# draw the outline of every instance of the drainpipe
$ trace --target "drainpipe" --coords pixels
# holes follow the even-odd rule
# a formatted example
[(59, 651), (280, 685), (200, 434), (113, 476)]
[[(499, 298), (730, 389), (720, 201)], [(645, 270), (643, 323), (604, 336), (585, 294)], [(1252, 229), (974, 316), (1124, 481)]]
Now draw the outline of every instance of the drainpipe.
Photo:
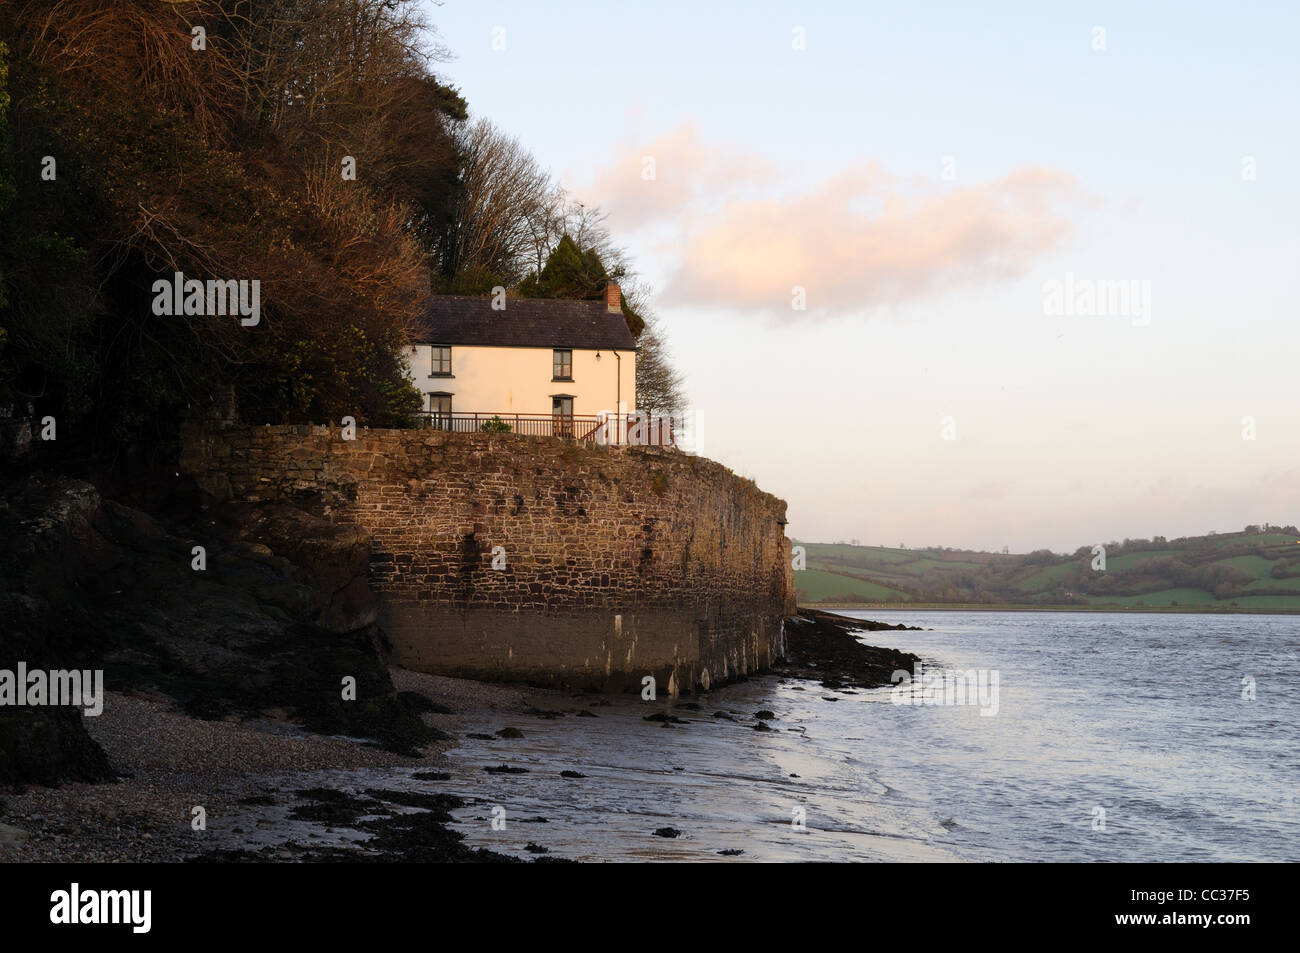
[(621, 356), (617, 350), (613, 350), (613, 353), (616, 358), (616, 402), (618, 425), (617, 435), (618, 433), (617, 443), (622, 444), (623, 417), (621, 399)]

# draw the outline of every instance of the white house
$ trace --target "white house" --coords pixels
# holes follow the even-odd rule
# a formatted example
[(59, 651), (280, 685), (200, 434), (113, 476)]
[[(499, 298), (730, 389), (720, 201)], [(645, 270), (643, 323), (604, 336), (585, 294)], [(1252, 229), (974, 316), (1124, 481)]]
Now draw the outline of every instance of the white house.
[[(636, 411), (636, 343), (622, 312), (620, 287), (610, 282), (603, 300), (507, 298), (501, 310), (494, 310), (492, 297), (434, 296), (429, 315), (415, 328), (408, 356), (411, 377), (424, 396), (427, 422), (436, 428), (472, 431), (495, 427), (522, 434), (591, 437), (611, 417)], [(611, 442), (623, 442), (624, 424), (616, 430), (600, 431)]]

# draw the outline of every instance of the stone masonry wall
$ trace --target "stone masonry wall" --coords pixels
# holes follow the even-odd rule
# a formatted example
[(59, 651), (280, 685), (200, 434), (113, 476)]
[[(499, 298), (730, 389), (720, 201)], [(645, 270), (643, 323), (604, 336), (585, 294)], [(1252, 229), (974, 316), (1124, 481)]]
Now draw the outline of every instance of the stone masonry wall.
[(784, 653), (782, 619), (795, 609), (789, 543), (783, 532), (786, 504), (716, 463), (670, 449), (651, 447), (613, 448), (513, 435), (360, 429), (355, 440), (343, 440), (339, 429), (320, 426), (270, 426), (221, 429), (186, 428), (181, 464), (211, 499), (288, 500), (339, 521), (355, 522), (372, 534), (371, 581), (382, 597), (381, 619), (401, 664), (429, 672), (613, 690), (640, 688), (642, 676), (655, 675), (659, 691), (691, 691), (763, 669)]

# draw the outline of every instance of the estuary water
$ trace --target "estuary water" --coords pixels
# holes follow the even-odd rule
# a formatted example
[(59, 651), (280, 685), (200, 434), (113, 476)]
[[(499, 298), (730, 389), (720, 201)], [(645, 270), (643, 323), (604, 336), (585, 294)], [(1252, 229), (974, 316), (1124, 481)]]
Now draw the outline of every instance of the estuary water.
[[(916, 652), (930, 670), (997, 673), (998, 706), (896, 704), (892, 690), (832, 691), (808, 681), (767, 677), (679, 701), (617, 697), (593, 706), (591, 696), (554, 696), (551, 706), (564, 717), (486, 715), (467, 732), (490, 733), (514, 725), (523, 738), (467, 742), (453, 753), (453, 780), (437, 787), (469, 798), (456, 823), (470, 844), (528, 857), (527, 847), (578, 860), (1081, 861), (1297, 861), (1300, 853), (1300, 617), (872, 610), (842, 614), (923, 626), (925, 631), (862, 632), (862, 641)], [(760, 710), (773, 712), (769, 733), (753, 729)], [(644, 720), (656, 712), (672, 713), (680, 725)], [(504, 764), (527, 772), (491, 774), (483, 769)], [(576, 717), (586, 707), (598, 717)]]

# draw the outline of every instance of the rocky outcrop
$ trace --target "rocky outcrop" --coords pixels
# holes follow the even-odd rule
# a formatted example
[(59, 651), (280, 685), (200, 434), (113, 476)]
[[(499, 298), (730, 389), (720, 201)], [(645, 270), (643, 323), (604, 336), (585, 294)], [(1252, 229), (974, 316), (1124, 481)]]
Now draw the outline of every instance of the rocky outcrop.
[[(0, 550), (0, 668), (14, 673), (20, 660), (33, 669), (82, 667), (81, 662), (94, 656), (83, 635), (94, 621), (79, 600), (66, 566), (77, 563), (93, 571), (104, 568), (111, 558), (91, 523), (100, 502), (92, 487), (74, 481), (29, 481), (17, 488), (7, 488), (0, 501), (0, 537), (6, 542)], [(114, 775), (105, 755), (87, 734), (80, 709), (48, 707), (16, 707), (0, 706), (0, 784), (10, 785), (24, 782), (55, 784), (66, 781), (95, 781)]]
[(233, 502), (210, 510), (198, 526), (229, 542), (241, 544), (246, 555), (263, 561), (310, 589), (309, 612), (314, 623), (335, 632), (353, 631), (376, 623), (379, 601), (367, 578), (371, 547), (370, 535), (356, 524), (332, 522), (284, 504), (253, 504)]
[(27, 709), (0, 709), (0, 786), (32, 783), (50, 786), (73, 781), (91, 782), (112, 778), (115, 773), (103, 751), (86, 732), (81, 711), (68, 709)]
[(919, 659), (915, 654), (894, 649), (865, 645), (853, 634), (860, 631), (919, 630), (919, 627), (860, 620), (814, 609), (800, 609), (797, 615), (786, 621), (787, 657), (780, 670), (783, 674), (818, 681), (826, 688), (870, 688), (893, 684), (893, 672), (901, 670), (911, 672)]
[[(410, 753), (431, 737), (413, 700), (395, 693), (388, 675), (384, 637), (375, 624), (376, 600), (365, 579), (370, 540), (359, 528), (336, 525), (282, 503), (218, 508), (190, 527), (167, 523), (100, 497), (93, 485), (69, 479), (35, 477), (6, 488), (0, 508), (0, 534), (7, 542), (0, 560), (0, 668), (103, 669), (105, 690), (159, 692), (177, 700), (189, 713), (214, 719), (273, 712), (317, 731), (375, 738), (393, 750)], [(109, 775), (112, 770), (85, 731), (81, 712), (46, 708), (0, 707), (0, 781), (8, 783), (89, 780)], [(355, 700), (344, 697), (344, 679), (355, 679)]]

